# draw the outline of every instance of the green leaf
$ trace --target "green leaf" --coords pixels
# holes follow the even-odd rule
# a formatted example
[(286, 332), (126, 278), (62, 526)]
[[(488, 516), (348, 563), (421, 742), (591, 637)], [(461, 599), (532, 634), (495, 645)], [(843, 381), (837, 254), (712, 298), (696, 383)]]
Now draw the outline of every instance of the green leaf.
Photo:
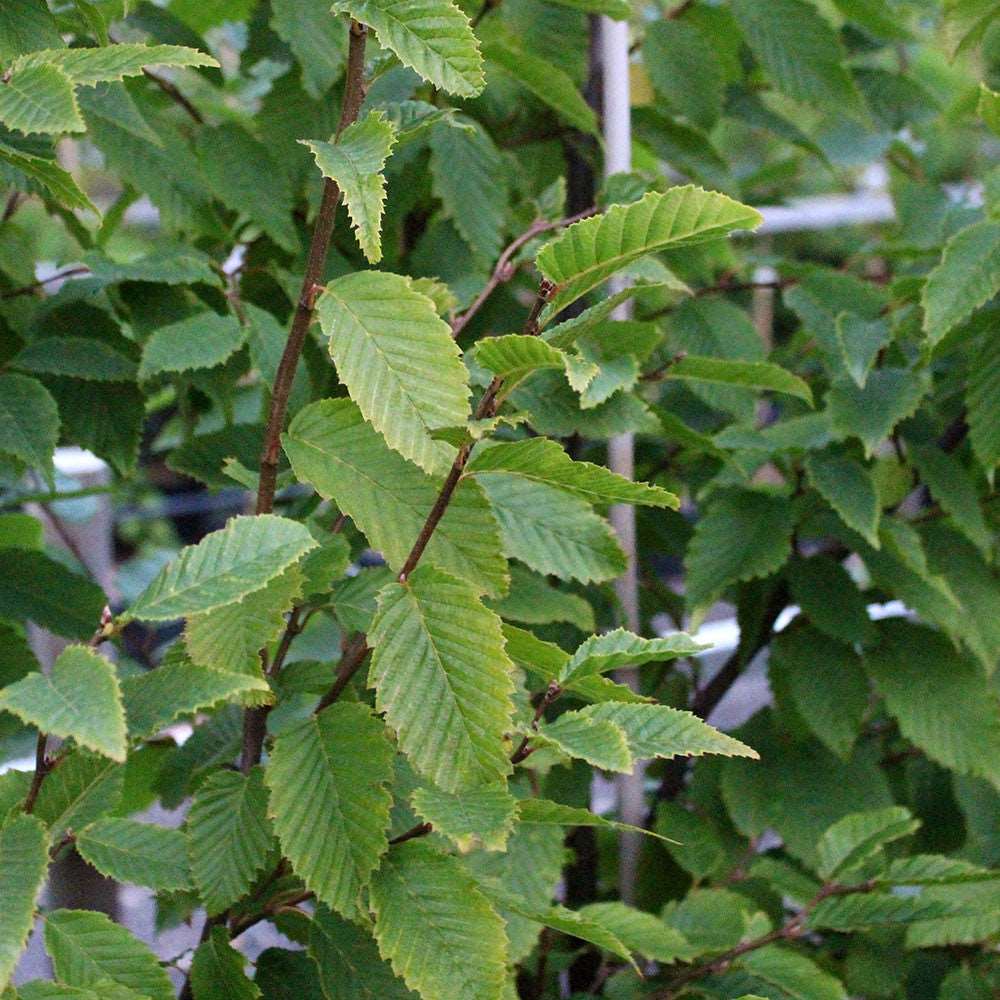
[(336, 0), (332, 7), (333, 13), (346, 14), (374, 29), (381, 45), (393, 52), (400, 61), (436, 87), (459, 96), (470, 97), (478, 95), (485, 85), (481, 53), (466, 14), (450, 0)]
[(918, 446), (910, 449), (910, 458), (917, 469), (921, 480), (930, 491), (933, 498), (949, 516), (954, 526), (989, 559), (994, 543), (994, 534), (986, 524), (978, 492), (965, 465), (954, 456), (935, 446)]
[(101, 341), (92, 337), (45, 337), (29, 342), (10, 362), (11, 366), (31, 373), (60, 375), (92, 381), (109, 382), (133, 381), (136, 377), (137, 366), (132, 360)]
[(46, 4), (36, 0), (9, 0), (0, 7), (0, 60), (5, 64), (18, 55), (35, 50), (64, 44), (57, 24)]
[(147, 381), (159, 375), (213, 367), (222, 363), (241, 347), (246, 337), (246, 330), (233, 315), (222, 315), (206, 310), (156, 330), (143, 346), (139, 375), (140, 381)]
[(1000, 137), (1000, 93), (989, 88), (985, 83), (981, 83), (977, 110), (984, 122), (994, 134)]
[(961, 230), (948, 241), (940, 263), (929, 274), (920, 299), (924, 310), (924, 327), (929, 343), (932, 347), (941, 341), (947, 333), (968, 317), (1000, 291), (1000, 222), (980, 222)]
[(125, 679), (122, 686), (129, 734), (132, 739), (145, 739), (154, 735), (179, 717), (210, 708), (221, 703), (237, 699), (248, 693), (268, 691), (267, 683), (263, 678), (198, 667), (189, 661), (182, 659), (176, 662), (165, 663), (146, 673)]
[(261, 990), (245, 976), (243, 971), (246, 959), (229, 944), (229, 931), (224, 927), (213, 927), (208, 938), (200, 944), (195, 952), (190, 969), (190, 980), (194, 995), (201, 1000), (260, 1000)]
[(231, 771), (214, 771), (196, 791), (187, 819), (188, 844), (192, 874), (200, 896), (210, 916), (221, 913), (247, 894), (273, 852), (274, 836), (267, 814), (268, 795), (263, 782), (263, 770), (255, 766), (247, 776)]
[(856, 931), (885, 926), (896, 926), (948, 916), (960, 908), (943, 900), (927, 898), (925, 894), (902, 896), (891, 893), (873, 893), (843, 897), (835, 897), (823, 900), (808, 917), (808, 928), (825, 929), (844, 932)]
[(859, 643), (866, 645), (874, 641), (875, 631), (868, 614), (867, 601), (846, 569), (830, 556), (818, 555), (807, 559), (794, 559), (788, 564), (787, 572), (793, 598), (809, 621), (819, 631), (841, 643), (852, 645)]
[(954, 638), (970, 641), (974, 648), (980, 645), (981, 633), (970, 621), (965, 609), (946, 577), (935, 572), (928, 566), (920, 535), (913, 526), (900, 519), (885, 519), (882, 525), (881, 533), (882, 549), (863, 552), (864, 562), (875, 584), (892, 592), (919, 616), (936, 625)]
[[(321, 496), (334, 501), (339, 509), (349, 515), (374, 548), (381, 551), (389, 566), (398, 571), (402, 567), (440, 491), (441, 481), (429, 476), (388, 448), (381, 436), (365, 422), (358, 408), (348, 399), (315, 402), (297, 414), (282, 442), (298, 479), (310, 482)], [(424, 560), (470, 582), (478, 589), (495, 596), (506, 590), (507, 576), (497, 524), (480, 486), (466, 479), (458, 487), (447, 510), (431, 538)]]
[(428, 787), (417, 788), (411, 797), (412, 808), (419, 817), (432, 825), (435, 831), (451, 839), (464, 854), (480, 843), (484, 850), (502, 851), (512, 830), (518, 801), (501, 785), (467, 789), (459, 793), (451, 793)]
[(881, 516), (881, 503), (875, 482), (869, 469), (856, 460), (845, 455), (826, 452), (807, 456), (805, 467), (810, 483), (830, 505), (846, 525), (857, 532), (876, 548), (880, 548), (879, 527)]
[(748, 987), (764, 990), (768, 996), (782, 1000), (848, 1000), (848, 995), (840, 981), (805, 955), (787, 948), (772, 946), (747, 953), (739, 959), (738, 968), (727, 976), (722, 976), (716, 981), (723, 991), (727, 991), (726, 981), (731, 978), (733, 993)]
[(489, 63), (511, 77), (551, 108), (576, 130), (596, 136), (600, 136), (596, 115), (582, 95), (571, 77), (550, 61), (534, 54), (509, 40), (494, 40), (484, 45), (484, 54)]
[(26, 942), (34, 921), (36, 902), (45, 883), (48, 865), (48, 838), (46, 829), (37, 818), (26, 815), (14, 815), (0, 829), (0, 896), (4, 904), (0, 912), (0, 991), (7, 986)]
[(267, 1000), (326, 1000), (317, 973), (317, 964), (309, 954), (300, 950), (294, 951), (278, 947), (269, 947), (257, 957), (254, 980)]
[(328, 284), (316, 306), (324, 333), (330, 338), (330, 350), (340, 378), (365, 417), (395, 450), (431, 474), (445, 475), (453, 462), (455, 450), (444, 442), (431, 440), (431, 430), (464, 424), (469, 414), (468, 375), (448, 325), (438, 316), (432, 300), (412, 288), (410, 278), (370, 270), (347, 275)]
[(694, 957), (694, 951), (681, 933), (668, 925), (658, 917), (620, 902), (591, 903), (579, 911), (580, 916), (596, 923), (610, 931), (627, 946), (628, 950), (651, 960), (664, 964), (671, 964), (679, 960), (688, 960)]
[(82, 191), (70, 173), (65, 170), (54, 160), (26, 152), (4, 143), (0, 142), (0, 160), (14, 168), (39, 185), (58, 203), (67, 209), (81, 209), (99, 212), (83, 190)]
[(374, 650), (368, 684), (376, 688), (376, 706), (397, 734), (399, 745), (418, 772), (429, 778), (444, 791), (453, 792), (502, 780), (512, 771), (503, 739), (511, 729), (513, 681), (497, 616), (482, 605), (471, 585), (429, 566), (419, 566), (405, 583), (391, 583), (379, 594), (378, 613), (368, 638)]
[(333, 17), (325, 6), (305, 0), (272, 0), (270, 24), (275, 33), (287, 43), (300, 66), (303, 87), (310, 97), (318, 100), (326, 94), (341, 75), (346, 62), (347, 52), (347, 34), (341, 21)]
[(870, 456), (878, 444), (886, 438), (900, 421), (913, 414), (930, 387), (930, 382), (927, 372), (895, 368), (880, 368), (871, 372), (863, 389), (859, 389), (853, 381), (844, 379), (832, 383), (827, 398), (827, 402), (835, 429), (845, 436), (859, 438), (863, 443), (866, 456)]
[(82, 132), (85, 128), (73, 89), (73, 83), (67, 73), (56, 65), (42, 64), (16, 70), (0, 89), (0, 121), (9, 128), (27, 134), (45, 133)]
[[(476, 852), (467, 857), (466, 866), (484, 886), (496, 884), (538, 910), (548, 907), (554, 897), (565, 866), (569, 859), (564, 843), (564, 831), (551, 827), (518, 825), (509, 841), (505, 853)], [(535, 923), (501, 908), (501, 917), (506, 921), (509, 940), (508, 962), (522, 962), (531, 952), (537, 942), (541, 928)]]
[(439, 854), (420, 840), (397, 845), (386, 856), (371, 885), (371, 906), (375, 913), (375, 935), (382, 956), (391, 962), (396, 974), (423, 997), (460, 997), (472, 1000), (500, 1000), (506, 973), (506, 936), (503, 922), (456, 857)]
[(211, 56), (191, 48), (175, 45), (152, 45), (120, 43), (94, 48), (50, 49), (32, 52), (18, 59), (13, 66), (15, 73), (24, 68), (46, 65), (57, 67), (67, 75), (75, 86), (91, 86), (102, 82), (121, 81), (127, 76), (139, 75), (147, 66), (174, 67), (218, 67), (219, 63)]
[(75, 845), (83, 858), (104, 875), (119, 882), (126, 882), (149, 887), (159, 891), (181, 890), (190, 887), (191, 877), (184, 835), (180, 831), (122, 818), (110, 818), (97, 820), (80, 832)]
[(489, 602), (488, 606), (504, 619), (529, 624), (549, 624), (555, 622), (565, 622), (584, 632), (593, 632), (595, 628), (593, 608), (586, 599), (576, 594), (556, 589), (543, 577), (517, 564), (511, 564), (511, 586), (509, 594), (499, 601)]
[(51, 840), (57, 843), (68, 830), (81, 830), (92, 822), (116, 809), (122, 796), (124, 780), (124, 767), (100, 756), (79, 749), (68, 754), (48, 775), (43, 783), (35, 805), (34, 814), (48, 826)]
[(161, 212), (161, 219), (166, 230), (189, 229), (205, 224), (210, 215), (210, 195), (202, 178), (198, 161), (180, 133), (160, 118), (154, 131), (123, 84), (113, 83), (81, 89), (78, 95), (87, 124), (88, 136), (100, 149), (109, 169), (116, 171), (123, 181), (144, 192)]
[(993, 337), (991, 331), (972, 346), (969, 356), (966, 396), (971, 443), (976, 457), (992, 480), (995, 468), (1000, 462), (1000, 353), (992, 350)]
[(673, 247), (688, 246), (715, 239), (737, 229), (754, 229), (762, 221), (759, 213), (723, 195), (692, 186), (673, 188), (663, 194), (651, 192), (636, 203), (612, 206), (606, 213), (586, 219), (569, 227), (538, 251), (537, 265), (544, 276), (558, 286), (559, 290), (546, 307), (544, 318), (553, 316), (629, 264), (648, 254)]
[[(298, 566), (293, 566), (268, 582), (265, 587), (235, 602), (189, 618), (185, 628), (185, 646), (193, 663), (212, 669), (245, 674), (256, 677), (261, 676), (260, 651), (281, 634), (285, 625), (284, 615), (302, 592), (302, 574)], [(314, 549), (311, 555), (322, 550)]]
[(627, 704), (619, 702), (606, 702), (587, 706), (579, 714), (592, 720), (610, 721), (623, 731), (632, 754), (638, 759), (715, 754), (759, 759), (758, 753), (738, 740), (720, 732), (691, 713), (658, 704)]
[(840, 819), (825, 831), (817, 846), (818, 863), (817, 868), (818, 874), (827, 881), (835, 880), (862, 864), (880, 851), (884, 845), (913, 834), (920, 825), (909, 810), (900, 806), (893, 806), (885, 809), (861, 813), (852, 813)]
[[(475, 345), (475, 362), (504, 380), (503, 393), (507, 394), (520, 382), (534, 371), (549, 369), (564, 372), (571, 385), (576, 382), (575, 388), (583, 389), (597, 373), (597, 367), (552, 346), (535, 336), (514, 334), (486, 338)], [(580, 376), (586, 376), (581, 383)]]
[(529, 734), (537, 741), (555, 748), (569, 757), (580, 759), (599, 769), (622, 773), (632, 773), (634, 762), (624, 732), (611, 721), (589, 718), (580, 711), (571, 711), (560, 715), (554, 722), (544, 722)]
[(766, 362), (741, 361), (706, 357), (687, 356), (671, 364), (665, 373), (665, 378), (745, 387), (759, 391), (773, 391), (795, 396), (812, 405), (813, 401), (812, 393), (807, 383), (779, 366)]
[(685, 558), (688, 608), (706, 609), (726, 588), (734, 583), (766, 576), (780, 568), (791, 554), (791, 539), (794, 521), (792, 507), (786, 498), (758, 491), (726, 492), (719, 497), (697, 521)]
[(806, 724), (827, 747), (843, 759), (849, 757), (869, 707), (870, 691), (860, 658), (850, 646), (831, 641), (810, 626), (797, 623), (795, 627), (785, 630), (772, 641), (768, 665), (773, 687), (778, 695), (787, 690), (793, 704)]
[(684, 935), (696, 955), (725, 950), (770, 929), (770, 922), (753, 901), (726, 889), (694, 888), (683, 900), (667, 902), (662, 911), (662, 916), (666, 924)]
[(1000, 11), (1000, 5), (994, 0), (944, 0), (944, 16), (947, 37), (955, 56), (979, 43), (986, 31), (994, 21)]
[(439, 126), (432, 131), (429, 143), (431, 151), (430, 167), (434, 193), (442, 202), (445, 214), (452, 220), (458, 232), (471, 249), (475, 258), (485, 266), (492, 266), (503, 250), (508, 203), (508, 183), (506, 163), (489, 134), (478, 124), (468, 130)]
[(380, 955), (376, 944), (368, 930), (339, 918), (321, 905), (317, 910), (309, 926), (308, 951), (317, 964), (324, 997), (334, 1000), (417, 1000), (417, 994), (411, 992), (393, 972), (391, 966)]
[(473, 474), (493, 471), (511, 473), (529, 480), (553, 486), (589, 502), (601, 504), (625, 503), (677, 509), (679, 501), (675, 495), (659, 487), (627, 479), (601, 466), (573, 460), (557, 442), (540, 437), (501, 444), (478, 450), (466, 470)]
[(123, 927), (115, 923), (102, 913), (79, 910), (59, 909), (48, 914), (45, 923), (45, 944), (58, 979), (72, 986), (92, 987), (108, 979), (152, 1000), (173, 1000), (174, 992), (170, 979), (151, 950)]
[(550, 484), (533, 480), (512, 472), (478, 470), (474, 478), (486, 493), (500, 529), (506, 556), (519, 560), (538, 572), (587, 583), (613, 579), (624, 571), (625, 560), (616, 535), (605, 520), (594, 513), (587, 502)]
[(90, 988), (73, 986), (49, 981), (35, 980), (19, 985), (16, 997), (0, 994), (6, 1000), (148, 1000), (135, 991), (107, 979), (101, 979)]
[(653, 662), (663, 662), (693, 655), (710, 647), (696, 642), (691, 637), (681, 632), (660, 638), (648, 639), (640, 637), (620, 627), (608, 633), (592, 636), (579, 646), (560, 674), (558, 681), (562, 684), (627, 666), (639, 666)]
[[(644, 290), (663, 290), (678, 293), (690, 293), (690, 289), (671, 274), (670, 279), (631, 285), (602, 299), (594, 305), (583, 310), (579, 315), (562, 321), (544, 330), (541, 336), (546, 342), (562, 349), (568, 348), (582, 337), (592, 337), (605, 329), (611, 315), (617, 307)], [(640, 259), (636, 267), (649, 261)]]
[(107, 660), (82, 646), (69, 646), (56, 660), (49, 675), (33, 673), (0, 691), (0, 709), (9, 711), (46, 734), (73, 739), (79, 744), (113, 760), (124, 761), (126, 754), (125, 717), (114, 667)]
[(589, 827), (611, 831), (637, 833), (663, 840), (662, 835), (636, 826), (611, 820), (580, 807), (575, 807), (544, 799), (528, 798), (517, 802), (517, 820), (519, 824), (546, 827)]
[(222, 280), (218, 271), (213, 269), (213, 261), (209, 256), (193, 247), (169, 245), (161, 249), (155, 249), (141, 257), (122, 262), (110, 259), (97, 252), (85, 254), (82, 262), (90, 269), (91, 277), (103, 284), (117, 284), (130, 281), (160, 283), (170, 285), (184, 285), (205, 284), (221, 289)]
[(58, 439), (59, 429), (59, 413), (55, 402), (47, 390), (37, 380), (14, 374), (0, 374), (0, 453), (11, 455), (31, 467), (40, 468), (51, 479), (53, 455)]
[(199, 128), (195, 148), (201, 169), (209, 188), (226, 207), (257, 224), (281, 248), (295, 255), (300, 251), (300, 240), (292, 215), (295, 204), (295, 196), (285, 167), (272, 153), (271, 148), (234, 123), (228, 123), (212, 128)]
[(165, 621), (222, 607), (260, 590), (317, 545), (307, 529), (299, 523), (273, 515), (235, 517), (223, 528), (208, 535), (196, 545), (183, 549), (178, 557), (166, 566), (143, 592), (126, 614), (129, 620)]
[(837, 316), (835, 329), (845, 367), (848, 373), (859, 389), (864, 389), (870, 372), (877, 359), (880, 352), (891, 342), (892, 336), (885, 319), (867, 320), (855, 313), (845, 312)]
[(386, 787), (393, 777), (392, 752), (383, 725), (364, 704), (335, 704), (278, 736), (264, 777), (270, 791), (269, 813), (284, 854), (293, 868), (320, 900), (350, 919), (360, 912), (360, 896), (388, 846), (387, 835), (391, 797)]
[(29, 620), (55, 634), (77, 639), (89, 639), (98, 627), (106, 599), (104, 592), (95, 583), (67, 569), (65, 565), (39, 551), (17, 548), (0, 551), (4, 572), (0, 576), (0, 617), (16, 621)]
[(935, 855), (914, 855), (893, 859), (886, 870), (876, 878), (882, 884), (908, 886), (960, 884), (968, 882), (991, 881), (998, 879), (998, 871), (984, 869), (960, 859)]
[(937, 762), (960, 773), (978, 775), (1000, 784), (1000, 699), (974, 661), (957, 653), (946, 637), (928, 628), (890, 619), (880, 626), (880, 644), (866, 657), (865, 664), (904, 736)]
[(338, 184), (355, 229), (359, 244), (366, 258), (372, 263), (377, 263), (382, 259), (381, 228), (385, 199), (385, 178), (382, 171), (396, 141), (397, 136), (395, 128), (382, 111), (375, 110), (348, 127), (335, 142), (302, 141), (310, 148), (323, 175)]
[(849, 73), (842, 64), (844, 53), (837, 35), (828, 21), (806, 0), (732, 0), (731, 9), (743, 32), (750, 49), (779, 88), (791, 97), (838, 113), (858, 113), (862, 106), (861, 99)]
[[(571, 656), (555, 644), (538, 639), (533, 633), (510, 625), (503, 625), (503, 631), (508, 654), (517, 666), (540, 679), (547, 684), (555, 681)], [(634, 692), (628, 687), (601, 676), (592, 676), (566, 683), (566, 689), (587, 702), (618, 701), (628, 703), (640, 703), (650, 700)]]
[(480, 884), (484, 893), (502, 910), (567, 935), (585, 941), (626, 961), (638, 972), (637, 968), (627, 948), (613, 931), (600, 922), (557, 904), (535, 906), (496, 883), (483, 880)]
[(642, 49), (643, 63), (656, 90), (695, 125), (706, 130), (711, 129), (722, 114), (724, 95), (724, 81), (722, 67), (710, 41), (699, 28), (682, 20), (660, 19), (648, 26)]

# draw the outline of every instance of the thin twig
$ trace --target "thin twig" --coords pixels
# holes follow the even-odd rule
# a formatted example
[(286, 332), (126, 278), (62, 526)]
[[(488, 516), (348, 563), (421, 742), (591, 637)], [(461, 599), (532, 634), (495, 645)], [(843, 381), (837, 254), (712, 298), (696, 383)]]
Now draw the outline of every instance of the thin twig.
[[(539, 723), (548, 707), (561, 695), (562, 689), (558, 683), (551, 681), (536, 709), (531, 724), (532, 733), (537, 732)], [(511, 763), (515, 765), (521, 762), (530, 755), (529, 742), (531, 734), (527, 734), (523, 739), (521, 743), (511, 758)]]
[(358, 634), (349, 646), (342, 657), (334, 684), (317, 705), (314, 713), (318, 713), (327, 707), (337, 701), (362, 664), (369, 651), (365, 636)]
[(489, 280), (469, 308), (452, 322), (452, 334), (457, 338), (499, 286), (510, 281), (516, 273), (511, 262), (520, 249), (537, 236), (555, 229), (563, 228), (588, 217), (596, 213), (597, 209), (592, 207), (574, 215), (557, 221), (537, 220), (507, 247), (500, 256)]
[(10, 290), (0, 293), (0, 299), (7, 299), (35, 293), (50, 284), (69, 278), (91, 274), (90, 268), (81, 265), (72, 267), (56, 273), (44, 279)]
[(144, 67), (142, 71), (145, 76), (156, 84), (165, 94), (185, 111), (193, 121), (200, 125), (204, 123), (204, 118), (200, 112), (173, 82)]
[(873, 880), (852, 886), (827, 884), (795, 915), (780, 927), (757, 938), (743, 942), (711, 961), (690, 967), (672, 979), (666, 990), (651, 995), (649, 1000), (674, 1000), (680, 989), (690, 983), (712, 975), (724, 973), (734, 960), (746, 954), (780, 941), (797, 939), (803, 932), (806, 921), (819, 904), (828, 898), (872, 892), (878, 884)]
[(24, 812), (29, 814), (33, 812), (38, 796), (45, 778), (50, 771), (50, 764), (47, 758), (47, 737), (45, 733), (39, 732), (36, 740), (35, 766), (31, 784), (23, 806)]
[[(255, 508), (257, 515), (273, 511), (277, 481), (281, 434), (284, 428), (292, 386), (302, 351), (313, 316), (315, 301), (323, 276), (341, 193), (339, 186), (328, 178), (324, 180), (322, 198), (308, 253), (307, 263), (293, 320), (274, 382), (260, 465), (259, 483)], [(337, 136), (357, 119), (365, 94), (364, 66), (367, 28), (353, 20), (350, 26), (348, 62), (345, 88)], [(260, 761), (266, 730), (267, 705), (245, 711), (241, 769), (245, 774)]]

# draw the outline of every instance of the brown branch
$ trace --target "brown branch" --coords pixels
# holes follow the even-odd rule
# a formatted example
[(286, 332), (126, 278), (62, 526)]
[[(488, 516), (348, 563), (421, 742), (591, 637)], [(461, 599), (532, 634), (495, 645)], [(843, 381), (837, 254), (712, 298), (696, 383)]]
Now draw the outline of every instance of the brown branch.
[(200, 125), (204, 123), (204, 117), (188, 98), (184, 95), (174, 83), (147, 68), (143, 68), (142, 72), (146, 77), (157, 85), (168, 97), (182, 108), (194, 122)]
[(30, 788), (24, 802), (23, 808), (25, 813), (29, 814), (33, 812), (40, 791), (45, 778), (51, 769), (51, 765), (47, 758), (47, 735), (39, 731), (36, 742), (35, 767)]
[(365, 636), (359, 633), (348, 647), (341, 660), (334, 684), (317, 705), (313, 714), (317, 714), (330, 705), (337, 701), (361, 666), (369, 651)]
[[(316, 295), (323, 276), (341, 193), (338, 185), (328, 178), (324, 180), (322, 198), (308, 253), (306, 266), (296, 310), (274, 382), (260, 465), (259, 483), (255, 509), (257, 514), (270, 513), (273, 509), (276, 490), (281, 436), (285, 423), (291, 390), (301, 354), (313, 316)], [(350, 36), (346, 82), (337, 136), (349, 125), (356, 121), (365, 95), (364, 65), (367, 28), (353, 20), (349, 28)], [(267, 705), (245, 711), (241, 769), (246, 774), (260, 760), (266, 731)]]
[(690, 983), (712, 975), (725, 973), (733, 961), (744, 955), (777, 942), (797, 939), (803, 932), (806, 921), (820, 903), (829, 898), (872, 892), (878, 885), (872, 880), (853, 886), (827, 884), (796, 914), (780, 927), (755, 939), (743, 942), (711, 961), (690, 967), (673, 978), (665, 990), (651, 995), (648, 1000), (674, 1000), (680, 989)]
[[(23, 811), (29, 815), (33, 812), (42, 786), (45, 779), (57, 765), (58, 761), (50, 760), (47, 754), (48, 735), (39, 731), (36, 742), (35, 766), (30, 787), (23, 804)], [(110, 607), (105, 606), (102, 612), (100, 624), (87, 644), (89, 648), (96, 649), (103, 642), (112, 637), (116, 631)]]
[(47, 278), (39, 280), (30, 284), (0, 293), (0, 299), (7, 299), (30, 294), (40, 290), (48, 285), (64, 279), (90, 274), (90, 269), (85, 266), (74, 266), (52, 275)]
[[(261, 459), (260, 479), (257, 496), (256, 513), (270, 513), (273, 507), (280, 450), (280, 437), (283, 430), (293, 381), (314, 310), (315, 301), (325, 269), (329, 246), (341, 194), (338, 184), (327, 178), (323, 186), (323, 194), (308, 254), (306, 268), (292, 324), (275, 379)], [(337, 135), (356, 120), (365, 94), (364, 67), (366, 28), (357, 22), (351, 23), (346, 87)]]
[(516, 272), (511, 262), (520, 249), (534, 238), (546, 232), (565, 227), (595, 214), (597, 209), (592, 207), (574, 215), (557, 221), (537, 220), (507, 247), (500, 256), (489, 280), (470, 307), (452, 322), (452, 334), (457, 338), (499, 286), (510, 281)]
[[(531, 726), (532, 732), (536, 732), (540, 721), (548, 707), (562, 694), (562, 687), (553, 680), (548, 686), (535, 711)], [(529, 747), (530, 733), (523, 738), (521, 743), (510, 759), (512, 764), (516, 765), (528, 757), (532, 751)]]
[(426, 835), (432, 832), (434, 827), (429, 823), (422, 823), (413, 827), (409, 830), (389, 841), (390, 846), (400, 844), (412, 839), (415, 839)]

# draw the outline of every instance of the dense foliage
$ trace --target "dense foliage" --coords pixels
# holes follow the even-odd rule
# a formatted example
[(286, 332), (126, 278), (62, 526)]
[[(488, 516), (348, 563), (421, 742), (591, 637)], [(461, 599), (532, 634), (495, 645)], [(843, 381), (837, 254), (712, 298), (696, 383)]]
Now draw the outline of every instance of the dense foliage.
[[(1000, 991), (1000, 596), (994, 480), (1000, 449), (1000, 13), (997, 0), (486, 0), (169, 0), (4, 0), (0, 8), (0, 173), (8, 191), (0, 241), (0, 762), (35, 753), (35, 769), (0, 774), (0, 994), (4, 1000), (223, 998), (502, 1000), (580, 996), (794, 1000), (988, 1000)], [(113, 500), (144, 504), (169, 469), (215, 490), (245, 489), (252, 510), (163, 561), (168, 525), (127, 526), (123, 599), (110, 597), (44, 532), (93, 499), (53, 467), (57, 444), (82, 445), (114, 469)], [(161, 928), (193, 919), (202, 943), (170, 963), (97, 910), (49, 909), (39, 923), (56, 981), (11, 984), (52, 861), (72, 851), (110, 878), (155, 891)], [(897, 221), (883, 227), (750, 238), (764, 203), (851, 188), (869, 162), (885, 162)], [(632, 21), (635, 171), (602, 181), (596, 15)], [(619, 844), (638, 831), (590, 805), (594, 772), (627, 774), (649, 760), (637, 885), (619, 897)], [(628, 560), (606, 517), (620, 503), (637, 508), (641, 635), (624, 630), (612, 585)], [(740, 644), (713, 675), (691, 635), (721, 600), (736, 606)], [(731, 735), (704, 720), (766, 660), (767, 704)], [(603, 466), (608, 438), (636, 434), (636, 482)], [(70, 642), (44, 671), (28, 639), (33, 625)], [(262, 920), (287, 937), (258, 956), (239, 951)], [(148, 822), (155, 803), (186, 810), (180, 828)]]

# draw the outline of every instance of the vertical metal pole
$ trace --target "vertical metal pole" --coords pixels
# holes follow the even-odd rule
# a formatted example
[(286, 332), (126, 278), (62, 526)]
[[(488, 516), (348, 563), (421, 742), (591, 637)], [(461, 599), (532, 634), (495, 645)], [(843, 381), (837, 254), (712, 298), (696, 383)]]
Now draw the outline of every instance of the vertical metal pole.
[[(631, 111), (629, 61), (629, 22), (602, 17), (600, 22), (601, 44), (603, 130), (606, 150), (605, 176), (631, 171)], [(625, 573), (615, 584), (623, 622), (631, 631), (639, 633), (641, 629), (636, 544), (635, 509), (629, 505), (615, 505), (610, 512), (610, 519), (628, 559)], [(634, 774), (618, 776), (617, 785), (618, 809), (622, 821), (641, 826), (646, 816), (643, 764), (637, 762)], [(622, 899), (628, 903), (634, 899), (638, 859), (641, 845), (638, 835), (626, 834), (621, 836), (619, 889)], [(614, 471), (628, 478), (634, 478), (634, 437), (630, 433), (613, 437), (608, 444), (608, 465)], [(635, 671), (623, 671), (618, 678), (623, 682), (637, 687)], [(628, 319), (631, 314), (629, 305), (619, 307), (612, 316), (616, 319)], [(624, 284), (620, 281), (613, 284), (612, 292), (619, 290)]]

